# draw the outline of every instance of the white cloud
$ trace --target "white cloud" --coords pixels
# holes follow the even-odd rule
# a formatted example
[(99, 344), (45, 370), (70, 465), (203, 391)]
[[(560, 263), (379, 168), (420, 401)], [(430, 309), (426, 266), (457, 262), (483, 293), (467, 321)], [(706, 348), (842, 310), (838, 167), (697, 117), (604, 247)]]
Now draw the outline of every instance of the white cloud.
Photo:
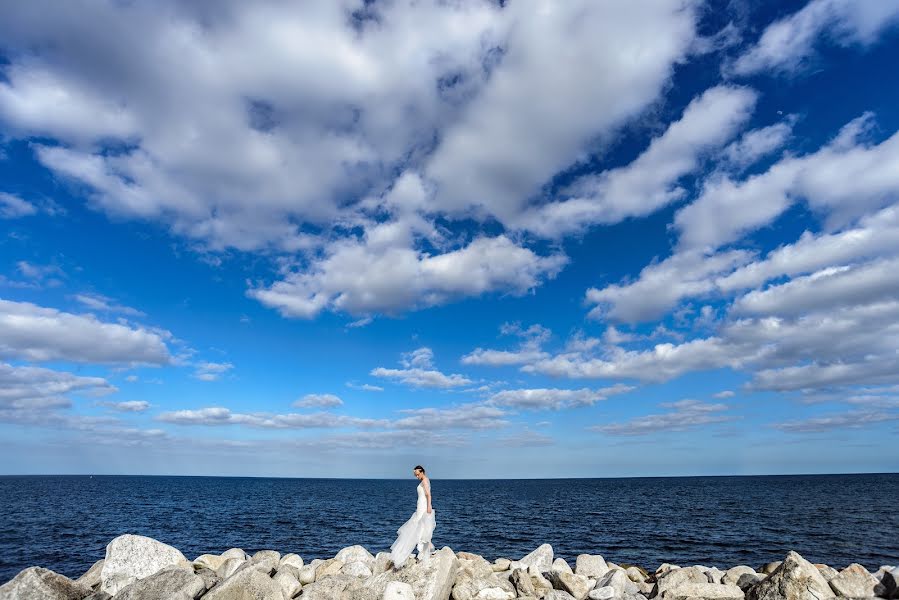
[(116, 388), (103, 378), (79, 376), (70, 373), (32, 366), (15, 366), (5, 363), (0, 363), (0, 413), (7, 419), (13, 413), (37, 411), (39, 412), (55, 408), (65, 408), (71, 405), (68, 395), (74, 393), (81, 393), (95, 395), (115, 392)]
[(341, 406), (345, 403), (337, 396), (333, 394), (307, 394), (293, 403), (292, 406), (300, 408), (309, 408), (311, 407), (326, 408)]
[(684, 198), (687, 192), (677, 184), (681, 178), (697, 169), (703, 155), (727, 142), (750, 116), (756, 100), (756, 93), (746, 88), (720, 86), (708, 90), (689, 104), (680, 120), (672, 123), (662, 135), (652, 141), (647, 150), (627, 166), (584, 177), (576, 181), (567, 192), (570, 198), (546, 204), (523, 214), (514, 222), (514, 226), (550, 238), (581, 231), (591, 225), (599, 223), (617, 223), (629, 217), (645, 216), (670, 203)]
[(877, 424), (899, 420), (899, 412), (888, 412), (866, 409), (862, 409), (808, 418), (782, 422), (773, 424), (773, 427), (782, 431), (793, 433), (809, 433), (862, 428)]
[(0, 219), (12, 219), (36, 214), (37, 210), (35, 206), (15, 195), (4, 192), (0, 192)]
[(92, 315), (78, 315), (36, 305), (31, 303), (0, 300), (0, 356), (21, 358), (34, 361), (65, 360), (75, 362), (134, 365), (138, 364), (159, 365), (169, 364), (172, 360), (162, 333), (143, 328), (99, 321)]
[(738, 416), (724, 413), (731, 408), (725, 404), (710, 404), (695, 400), (682, 400), (671, 403), (663, 403), (661, 407), (671, 409), (667, 412), (640, 416), (626, 422), (592, 426), (590, 430), (610, 435), (629, 436), (651, 435), (672, 431), (679, 432), (705, 426), (713, 425), (735, 420)]
[(111, 401), (98, 402), (99, 405), (108, 407), (120, 412), (143, 412), (149, 409), (151, 405), (146, 401), (121, 401), (117, 402)]
[(618, 385), (594, 390), (589, 388), (575, 389), (525, 389), (505, 390), (492, 394), (489, 398), (489, 402), (496, 405), (531, 410), (558, 410), (592, 405), (598, 401), (604, 400), (613, 395), (627, 392), (636, 388), (620, 384)]
[(736, 141), (727, 146), (723, 152), (723, 159), (732, 167), (743, 169), (754, 164), (761, 158), (783, 147), (792, 134), (792, 128), (795, 118), (791, 118), (783, 122), (746, 132)]
[(194, 364), (195, 370), (194, 377), (202, 381), (216, 381), (224, 374), (233, 369), (233, 364), (229, 363), (201, 362)]
[(870, 45), (875, 42), (884, 29), (899, 22), (899, 5), (893, 0), (812, 0), (799, 11), (768, 26), (757, 43), (738, 59), (732, 67), (738, 75), (747, 75), (765, 71), (795, 72), (807, 64), (819, 39), (825, 38), (844, 46), (852, 44)]
[(397, 380), (404, 384), (415, 387), (434, 388), (448, 388), (469, 385), (474, 382), (461, 374), (445, 374), (434, 367), (433, 360), (433, 351), (425, 346), (408, 353), (404, 353), (401, 359), (402, 369), (392, 369), (381, 367), (377, 367), (370, 372), (371, 376)]
[(728, 399), (733, 397), (737, 394), (731, 390), (723, 390), (714, 394), (713, 393), (713, 397), (717, 399)]
[(74, 299), (90, 309), (104, 312), (119, 313), (137, 317), (145, 316), (145, 313), (133, 308), (119, 304), (114, 301), (110, 298), (99, 294), (76, 294)]
[(352, 389), (355, 389), (365, 391), (381, 392), (385, 390), (383, 387), (378, 386), (366, 383), (362, 385), (351, 382), (347, 382), (346, 386)]
[(505, 418), (509, 413), (501, 408), (481, 403), (472, 403), (446, 408), (433, 408), (407, 409), (400, 411), (404, 416), (392, 422), (393, 427), (405, 429), (414, 429), (424, 431), (450, 429), (492, 429), (504, 427), (509, 423)]
[(505, 351), (486, 349), (478, 347), (461, 358), (461, 364), (472, 365), (506, 366), (513, 365), (526, 364), (549, 356), (541, 350), (541, 345), (546, 342), (551, 334), (549, 330), (537, 324), (532, 325), (524, 330), (519, 323), (504, 323), (500, 329), (502, 335), (510, 335), (522, 338), (521, 346), (516, 351)]
[(207, 407), (207, 408), (170, 411), (156, 416), (159, 421), (180, 425), (202, 425), (206, 426), (229, 425), (243, 425), (254, 428), (277, 429), (339, 428), (344, 427), (377, 427), (386, 425), (387, 420), (365, 419), (324, 412), (305, 414), (292, 413), (284, 414), (252, 413), (235, 413), (225, 407)]

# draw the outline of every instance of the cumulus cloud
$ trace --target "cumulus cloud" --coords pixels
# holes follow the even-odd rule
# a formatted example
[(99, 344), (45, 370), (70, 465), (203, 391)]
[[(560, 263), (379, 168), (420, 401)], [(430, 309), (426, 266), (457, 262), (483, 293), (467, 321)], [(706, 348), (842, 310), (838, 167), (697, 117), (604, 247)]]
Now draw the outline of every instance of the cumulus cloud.
[(143, 412), (149, 409), (151, 405), (146, 401), (120, 401), (116, 402), (112, 401), (101, 401), (96, 404), (110, 408), (116, 411), (130, 413), (139, 412)]
[(452, 374), (448, 375), (436, 369), (433, 364), (433, 353), (430, 348), (422, 347), (412, 352), (404, 354), (401, 363), (404, 368), (398, 369), (379, 367), (373, 369), (370, 374), (375, 377), (395, 379), (404, 384), (415, 387), (432, 388), (449, 388), (470, 385), (473, 381), (460, 374)]
[(618, 385), (597, 389), (584, 388), (580, 389), (525, 389), (503, 390), (493, 394), (488, 398), (489, 402), (496, 405), (522, 409), (537, 410), (557, 410), (589, 406), (612, 395), (624, 393), (636, 389), (632, 386), (618, 384)]
[(345, 403), (337, 396), (333, 394), (307, 394), (293, 403), (292, 406), (299, 408), (309, 408), (313, 407), (322, 408), (328, 408), (341, 406)]
[(549, 356), (541, 350), (541, 346), (549, 337), (551, 332), (538, 324), (523, 329), (519, 323), (504, 323), (500, 329), (502, 335), (516, 336), (522, 339), (519, 349), (513, 351), (486, 349), (479, 347), (461, 358), (462, 364), (475, 365), (504, 366), (526, 364)]
[(4, 192), (0, 192), (0, 219), (12, 219), (36, 214), (37, 208), (32, 204), (13, 194)]
[(856, 44), (866, 46), (875, 42), (884, 29), (899, 23), (899, 4), (891, 0), (873, 2), (866, 0), (812, 0), (799, 11), (768, 26), (757, 43), (736, 60), (732, 70), (739, 75), (749, 75), (763, 71), (796, 72), (808, 63), (819, 41), (826, 38), (838, 44), (845, 46)]
[(351, 382), (347, 382), (346, 386), (352, 389), (355, 389), (365, 391), (381, 392), (385, 390), (383, 387), (378, 386), (366, 383), (364, 384), (358, 384)]
[(100, 321), (91, 314), (77, 315), (25, 302), (15, 302), (0, 299), (0, 356), (20, 358), (33, 361), (63, 360), (77, 362), (136, 365), (168, 365), (172, 359), (165, 341), (166, 334), (141, 327)]
[(889, 412), (864, 409), (843, 412), (776, 423), (771, 426), (784, 432), (797, 433), (811, 433), (850, 429), (857, 429), (888, 422), (899, 421), (899, 412)]
[(387, 420), (365, 419), (324, 412), (304, 414), (295, 413), (281, 414), (255, 413), (236, 413), (225, 407), (209, 407), (198, 409), (189, 409), (165, 412), (157, 416), (158, 421), (179, 425), (201, 425), (205, 426), (242, 425), (255, 428), (272, 429), (299, 429), (355, 427), (377, 427), (386, 425)]
[(204, 361), (194, 364), (195, 370), (194, 377), (202, 381), (216, 381), (224, 374), (233, 369), (233, 364), (229, 363), (220, 363)]
[(726, 412), (731, 408), (727, 405), (720, 403), (706, 403), (696, 400), (687, 399), (675, 402), (660, 404), (664, 408), (670, 409), (666, 412), (641, 416), (625, 422), (591, 426), (590, 430), (609, 435), (624, 436), (631, 436), (652, 435), (671, 431), (678, 432), (722, 423), (735, 420), (739, 416)]
[(54, 408), (65, 408), (71, 405), (68, 395), (74, 393), (81, 393), (95, 395), (115, 392), (116, 388), (103, 378), (79, 376), (70, 373), (32, 366), (15, 366), (5, 363), (0, 363), (0, 412), (8, 413), (24, 411), (41, 411)]

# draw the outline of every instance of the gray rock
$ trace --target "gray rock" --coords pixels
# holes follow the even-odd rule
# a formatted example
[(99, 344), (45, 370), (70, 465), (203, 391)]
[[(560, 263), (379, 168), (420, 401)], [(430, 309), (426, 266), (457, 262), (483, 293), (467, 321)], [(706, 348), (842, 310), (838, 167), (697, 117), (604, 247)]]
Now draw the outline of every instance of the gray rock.
[(391, 555), (389, 552), (380, 552), (375, 555), (374, 561), (372, 563), (371, 568), (373, 575), (378, 575), (387, 571), (393, 566)]
[(744, 600), (744, 593), (738, 586), (729, 584), (719, 584), (707, 582), (705, 583), (686, 583), (671, 590), (668, 590), (661, 595), (662, 600), (685, 600), (689, 598), (701, 598), (711, 600)]
[(196, 567), (203, 567), (216, 572), (219, 568), (228, 558), (221, 555), (209, 554), (203, 554), (193, 560), (193, 565)]
[(357, 589), (359, 584), (359, 580), (353, 576), (341, 574), (337, 574), (328, 576), (309, 585), (304, 585), (300, 597), (304, 600), (355, 600), (359, 597), (359, 600), (371, 598), (370, 596), (363, 596), (357, 593)]
[(232, 575), (237, 573), (244, 569), (253, 569), (263, 573), (270, 577), (275, 573), (279, 565), (278, 560), (273, 556), (260, 556), (256, 558), (252, 558), (242, 562), (237, 568)]
[(641, 583), (646, 581), (647, 577), (646, 573), (641, 569), (634, 566), (631, 566), (625, 569), (625, 573), (630, 580), (635, 583)]
[(280, 587), (284, 598), (289, 600), (297, 595), (301, 591), (302, 587), (298, 580), (294, 575), (290, 573), (289, 569), (282, 570), (279, 570), (273, 578), (273, 579)]
[(314, 562), (306, 565), (305, 565), (300, 569), (299, 578), (300, 583), (305, 586), (314, 582), (316, 578), (316, 571), (317, 565), (313, 564)]
[(773, 562), (766, 563), (757, 571), (766, 575), (769, 575), (775, 571), (780, 566), (782, 561), (777, 561)]
[(840, 572), (835, 569), (827, 565), (823, 564), (818, 564), (813, 564), (819, 571), (825, 579), (828, 582)]
[(557, 590), (553, 589), (546, 594), (543, 598), (543, 600), (573, 600), (573, 597), (567, 592), (563, 590)]
[(417, 562), (412, 563), (408, 562), (400, 569), (393, 569), (363, 581), (352, 600), (373, 600), (381, 598), (388, 583), (398, 581), (408, 584), (412, 587), (416, 600), (449, 600), (457, 574), (460, 567), (460, 562), (450, 548), (444, 547), (432, 555), (427, 563)]
[(593, 582), (585, 576), (563, 571), (552, 570), (548, 574), (548, 579), (552, 584), (554, 589), (566, 591), (577, 600), (584, 600), (593, 587)]
[(226, 559), (233, 558), (237, 558), (245, 561), (248, 557), (245, 552), (245, 551), (239, 548), (232, 548), (221, 554), (222, 558)]
[(736, 583), (736, 585), (742, 589), (745, 593), (753, 586), (764, 580), (766, 576), (762, 574), (753, 572), (754, 573), (742, 573)]
[(510, 576), (510, 581), (515, 588), (519, 597), (528, 596), (536, 596), (537, 592), (531, 578), (526, 571), (519, 569), (512, 572)]
[[(459, 567), (456, 574), (451, 596), (455, 600), (471, 600), (478, 597), (483, 591), (492, 588), (498, 588), (502, 591), (511, 593), (510, 598), (514, 598), (515, 587), (510, 581), (495, 573), (490, 564), (484, 558), (459, 560)], [(483, 592), (487, 595), (500, 595), (496, 592)]]
[(166, 567), (181, 564), (191, 564), (182, 553), (173, 547), (148, 537), (128, 534), (115, 537), (107, 546), (104, 564), (101, 570), (101, 590), (113, 595), (130, 583), (149, 576)]
[(235, 573), (242, 565), (246, 563), (246, 560), (242, 558), (227, 558), (219, 567), (215, 572), (221, 579), (226, 579)]
[(382, 595), (382, 600), (416, 600), (412, 587), (406, 583), (398, 581), (393, 581), (388, 583)]
[(329, 576), (338, 574), (344, 565), (343, 561), (335, 558), (320, 562), (315, 568), (315, 581), (317, 582)]
[(895, 598), (899, 597), (899, 567), (892, 567), (894, 568), (884, 569), (880, 578), (880, 582), (881, 586), (878, 595), (883, 598)]
[(833, 598), (834, 594), (827, 582), (817, 569), (797, 553), (791, 551), (780, 565), (765, 579), (749, 589), (746, 595), (747, 600), (822, 600)]
[(616, 597), (621, 597), (632, 596), (638, 594), (639, 590), (635, 584), (629, 579), (623, 570), (619, 569), (612, 569), (599, 579), (594, 588), (607, 587), (612, 587), (616, 592)]
[(576, 574), (588, 577), (599, 578), (605, 575), (609, 570), (607, 563), (601, 555), (596, 555), (582, 554), (577, 557), (574, 571)]
[(281, 556), (278, 551), (270, 550), (260, 550), (255, 553), (249, 560), (252, 562), (257, 562), (274, 560), (277, 565), (280, 562)]
[(204, 567), (194, 569), (195, 574), (202, 579), (207, 590), (212, 588), (220, 582), (222, 578), (218, 576), (216, 572)]
[(31, 567), (21, 571), (11, 580), (0, 587), (0, 600), (81, 600), (93, 594), (94, 590), (87, 586), (80, 584), (50, 570), (39, 567)]
[(89, 596), (83, 600), (111, 600), (112, 596), (104, 592), (98, 590)]
[(710, 583), (720, 584), (722, 583), (722, 579), (725, 573), (722, 571), (714, 567), (712, 567), (705, 571)]
[(251, 568), (244, 568), (222, 582), (204, 595), (202, 600), (288, 600), (284, 595), (280, 584), (257, 569)]
[(338, 552), (335, 558), (345, 563), (358, 562), (362, 562), (367, 565), (374, 560), (374, 556), (366, 549), (360, 545), (356, 545), (344, 548)]
[(517, 562), (527, 567), (534, 566), (538, 568), (541, 572), (550, 571), (552, 567), (553, 557), (553, 550), (551, 545), (547, 544), (543, 544)]
[(662, 563), (655, 572), (657, 580), (664, 574), (670, 571), (680, 569), (680, 566), (668, 563)]
[(300, 570), (304, 565), (303, 559), (298, 555), (294, 553), (290, 553), (281, 557), (279, 563), (279, 567), (285, 565), (290, 565), (295, 567)]
[(725, 572), (720, 583), (738, 585), (738, 582), (741, 576), (745, 574), (755, 574), (755, 570), (749, 566), (741, 565), (730, 568)]
[(511, 561), (505, 558), (499, 558), (494, 561), (492, 569), (496, 572), (500, 572), (505, 571), (510, 569)]
[[(342, 568), (340, 572), (349, 575), (366, 578), (371, 577), (373, 573), (366, 561), (355, 560), (345, 564)], [(373, 562), (373, 560), (369, 562)]]
[(852, 598), (867, 598), (875, 596), (875, 588), (880, 582), (861, 565), (854, 562), (829, 580), (829, 584), (831, 588), (837, 595)]
[(615, 589), (610, 586), (602, 586), (604, 587), (595, 588), (589, 592), (588, 597), (591, 600), (610, 600), (615, 597), (616, 593)]
[(76, 580), (76, 583), (92, 588), (98, 587), (102, 583), (101, 574), (102, 568), (105, 561), (104, 559), (100, 559), (93, 564), (85, 573)]
[(708, 576), (702, 567), (692, 566), (668, 571), (658, 577), (656, 587), (658, 597), (669, 593), (674, 592), (679, 588), (688, 584), (705, 584), (710, 583)]
[(551, 566), (551, 570), (555, 570), (561, 572), (573, 573), (573, 571), (566, 561), (560, 557), (553, 561)]
[(204, 580), (192, 571), (180, 566), (175, 566), (163, 569), (147, 577), (135, 581), (122, 589), (114, 596), (115, 600), (194, 600), (207, 591)]

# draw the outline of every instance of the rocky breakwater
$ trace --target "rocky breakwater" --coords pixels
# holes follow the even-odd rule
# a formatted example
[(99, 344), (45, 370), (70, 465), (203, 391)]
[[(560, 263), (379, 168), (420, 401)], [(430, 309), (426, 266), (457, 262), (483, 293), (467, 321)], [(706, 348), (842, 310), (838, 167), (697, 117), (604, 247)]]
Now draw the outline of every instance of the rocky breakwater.
[(299, 556), (265, 549), (250, 556), (237, 547), (220, 554), (204, 554), (191, 561), (175, 548), (146, 537), (125, 534), (109, 542), (105, 556), (75, 581), (42, 567), (29, 567), (0, 587), (0, 600), (257, 600), (558, 600), (826, 600), (875, 598), (899, 599), (899, 568), (884, 566), (873, 574), (857, 563), (840, 570), (824, 565), (810, 563), (792, 551), (782, 561), (758, 567), (738, 566), (723, 571), (714, 567), (662, 565), (651, 573), (638, 566), (609, 563), (600, 555), (578, 555), (574, 565), (554, 556), (552, 547), (545, 544), (518, 560), (499, 558), (491, 562), (481, 556), (444, 547), (425, 561), (410, 559), (402, 569), (395, 569), (387, 553), (372, 554), (360, 545), (342, 549), (335, 557), (306, 562)]

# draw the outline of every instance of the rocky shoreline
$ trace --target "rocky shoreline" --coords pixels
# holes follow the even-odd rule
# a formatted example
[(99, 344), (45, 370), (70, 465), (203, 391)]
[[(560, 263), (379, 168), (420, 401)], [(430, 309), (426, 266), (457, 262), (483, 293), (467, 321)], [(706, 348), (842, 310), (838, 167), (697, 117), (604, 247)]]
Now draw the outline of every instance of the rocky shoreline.
[(372, 554), (360, 545), (342, 549), (334, 558), (304, 562), (300, 556), (265, 549), (250, 556), (237, 547), (220, 554), (204, 554), (191, 561), (175, 548), (150, 538), (127, 534), (110, 541), (105, 556), (75, 581), (42, 567), (29, 567), (0, 587), (0, 600), (239, 600), (517, 600), (825, 600), (873, 598), (899, 599), (899, 566), (883, 566), (873, 574), (854, 563), (841, 570), (807, 561), (792, 551), (782, 561), (758, 567), (736, 566), (725, 571), (701, 566), (682, 567), (666, 563), (651, 572), (637, 566), (607, 562), (599, 555), (580, 554), (573, 566), (555, 556), (547, 543), (518, 560), (499, 558), (491, 562), (481, 556), (444, 547), (425, 561), (410, 559), (402, 569), (395, 569), (387, 553)]

